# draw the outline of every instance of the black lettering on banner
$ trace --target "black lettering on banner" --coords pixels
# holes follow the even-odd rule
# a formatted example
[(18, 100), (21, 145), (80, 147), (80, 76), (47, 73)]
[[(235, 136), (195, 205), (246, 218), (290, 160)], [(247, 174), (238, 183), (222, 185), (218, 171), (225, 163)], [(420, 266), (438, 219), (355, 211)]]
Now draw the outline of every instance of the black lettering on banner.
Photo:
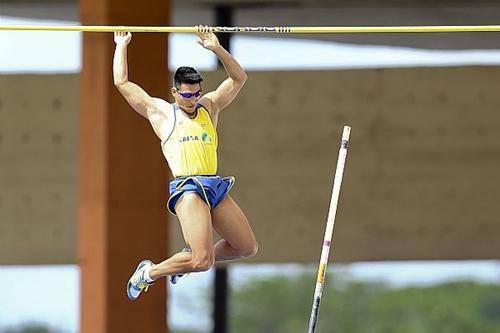
[(269, 32), (288, 33), (291, 31), (291, 27), (217, 27), (209, 28), (200, 27), (199, 28), (202, 32), (206, 32), (211, 31), (215, 33), (223, 33), (244, 32)]

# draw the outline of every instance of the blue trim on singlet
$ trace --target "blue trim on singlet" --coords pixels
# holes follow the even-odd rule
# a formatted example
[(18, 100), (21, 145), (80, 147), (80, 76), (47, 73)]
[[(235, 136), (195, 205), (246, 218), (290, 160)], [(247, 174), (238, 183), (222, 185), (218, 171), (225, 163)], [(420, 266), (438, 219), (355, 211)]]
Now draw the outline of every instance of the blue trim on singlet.
[[(166, 139), (162, 142), (161, 143), (162, 146), (166, 143), (173, 133), (175, 129), (176, 123), (177, 114), (177, 110), (180, 110), (182, 113), (182, 111), (178, 105), (179, 104), (173, 103), (172, 105), (173, 107), (174, 119), (172, 128), (169, 134)], [(201, 103), (197, 103), (196, 105), (196, 109), (197, 113), (199, 108), (204, 108), (208, 111), (205, 106), (204, 107)]]
[(173, 133), (175, 129), (176, 125), (177, 112), (175, 111), (178, 109), (178, 105), (176, 104), (172, 104), (173, 108), (173, 112), (174, 116), (173, 125), (171, 130), (169, 134), (166, 139), (162, 142), (161, 143), (162, 148), (165, 143), (166, 143)]

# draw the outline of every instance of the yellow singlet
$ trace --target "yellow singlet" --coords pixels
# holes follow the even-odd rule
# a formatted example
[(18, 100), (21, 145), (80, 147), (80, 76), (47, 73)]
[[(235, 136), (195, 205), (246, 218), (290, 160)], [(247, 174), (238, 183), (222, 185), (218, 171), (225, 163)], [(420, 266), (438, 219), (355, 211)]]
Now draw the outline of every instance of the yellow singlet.
[(198, 175), (215, 175), (217, 172), (217, 152), (218, 140), (217, 133), (208, 112), (202, 105), (198, 104), (197, 109), (197, 116), (191, 120), (177, 105), (173, 104), (174, 122), (172, 132), (168, 138), (162, 144), (162, 150), (172, 172), (174, 177)]

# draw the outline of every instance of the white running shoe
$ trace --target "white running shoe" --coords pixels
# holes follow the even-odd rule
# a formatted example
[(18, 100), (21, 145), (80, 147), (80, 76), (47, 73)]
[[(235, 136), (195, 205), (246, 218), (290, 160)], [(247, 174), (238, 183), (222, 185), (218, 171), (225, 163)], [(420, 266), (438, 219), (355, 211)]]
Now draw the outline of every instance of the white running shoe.
[(146, 269), (152, 266), (154, 264), (149, 260), (142, 260), (138, 265), (135, 271), (130, 278), (127, 285), (127, 293), (129, 300), (133, 300), (137, 299), (142, 291), (146, 292), (151, 284), (146, 281), (144, 277), (144, 273)]

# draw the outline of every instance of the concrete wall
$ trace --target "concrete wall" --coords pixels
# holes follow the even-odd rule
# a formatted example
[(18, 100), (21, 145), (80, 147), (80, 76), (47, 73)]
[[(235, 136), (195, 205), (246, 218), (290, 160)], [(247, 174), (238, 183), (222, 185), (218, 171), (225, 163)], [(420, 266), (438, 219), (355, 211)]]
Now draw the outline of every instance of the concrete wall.
[(73, 75), (0, 75), (0, 264), (37, 264), (50, 263), (59, 264), (76, 263), (76, 198), (77, 126), (78, 94), (77, 77)]
[[(500, 251), (500, 119), (499, 110), (500, 67), (467, 67), (313, 72), (250, 72), (247, 85), (229, 109), (223, 111), (220, 120), (220, 172), (237, 176), (237, 183), (232, 194), (249, 216), (260, 243), (260, 252), (254, 261), (318, 261), (323, 235), (342, 126), (347, 123), (353, 127), (336, 223), (333, 256), (337, 261), (413, 259), (467, 259), (498, 258)], [(76, 135), (77, 75), (5, 76), (0, 76), (0, 263), (75, 263)], [(205, 90), (214, 89), (225, 73), (206, 73)], [(173, 218), (169, 222), (174, 236), (172, 252), (182, 246), (177, 223)]]
[(500, 69), (487, 67), (339, 71), (251, 73), (248, 84), (230, 109), (220, 116), (220, 157), (221, 173), (239, 176), (233, 194), (248, 214), (260, 243), (260, 254), (254, 261), (318, 261), (326, 219), (342, 126), (347, 123), (352, 126), (351, 142), (336, 224), (333, 255), (338, 261), (371, 260), (499, 258), (500, 249), (500, 156), (499, 105)]

